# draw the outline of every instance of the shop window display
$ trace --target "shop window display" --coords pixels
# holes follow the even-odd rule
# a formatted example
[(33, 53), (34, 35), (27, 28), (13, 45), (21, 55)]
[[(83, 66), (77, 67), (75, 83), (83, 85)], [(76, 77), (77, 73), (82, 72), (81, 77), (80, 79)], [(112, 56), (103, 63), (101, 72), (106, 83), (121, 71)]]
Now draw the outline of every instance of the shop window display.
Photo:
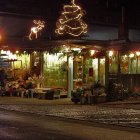
[(92, 84), (96, 82), (100, 79), (101, 84), (104, 85), (105, 83), (105, 58), (102, 58), (98, 59), (100, 58), (96, 58), (94, 59), (90, 58), (85, 61), (85, 66), (84, 73), (86, 77), (85, 83), (90, 84)]
[(136, 73), (140, 74), (140, 58), (138, 56), (137, 58), (137, 68)]
[(136, 74), (136, 59), (134, 58), (129, 58), (129, 74)]
[(88, 84), (94, 84), (92, 83), (98, 80), (98, 59), (94, 59), (90, 58), (86, 60), (85, 63), (85, 68), (84, 73), (86, 77), (86, 81), (84, 81)]
[(41, 57), (42, 57), (40, 52), (38, 52), (34, 51), (31, 56), (31, 71), (32, 75), (35, 74), (38, 76), (41, 75), (41, 65), (42, 61), (41, 63)]
[(83, 57), (81, 56), (76, 56), (74, 59), (74, 67), (73, 71), (74, 83), (74, 89), (75, 89), (79, 86), (79, 82), (81, 86), (83, 83)]
[(121, 62), (120, 60), (121, 63), (120, 64), (121, 73), (123, 74), (127, 74), (129, 70), (129, 65), (128, 56), (126, 55), (122, 55), (120, 58)]
[(20, 77), (25, 77), (26, 73), (26, 72), (30, 70), (30, 55), (25, 53), (25, 52), (23, 53), (15, 52), (15, 54), (9, 51), (10, 50), (6, 51), (1, 50), (0, 53), (0, 67), (4, 68), (7, 74), (7, 78), (10, 79), (18, 79)]
[(105, 58), (100, 58), (100, 63), (99, 68), (100, 66), (99, 71), (99, 78), (102, 85), (105, 85)]
[(121, 56), (120, 58), (121, 62), (120, 60), (121, 64), (120, 62), (121, 69), (121, 73), (124, 74), (139, 74), (140, 72), (140, 60), (139, 56), (136, 55), (136, 53), (131, 53), (133, 52), (129, 53), (126, 54), (122, 55)]
[(109, 51), (109, 55), (108, 53), (109, 57), (109, 73), (113, 74), (117, 74), (118, 70), (118, 52), (113, 51)]
[(60, 57), (61, 53), (52, 54), (44, 53), (44, 86), (49, 87), (59, 87), (66, 88), (67, 86), (67, 60), (66, 56), (62, 57)]

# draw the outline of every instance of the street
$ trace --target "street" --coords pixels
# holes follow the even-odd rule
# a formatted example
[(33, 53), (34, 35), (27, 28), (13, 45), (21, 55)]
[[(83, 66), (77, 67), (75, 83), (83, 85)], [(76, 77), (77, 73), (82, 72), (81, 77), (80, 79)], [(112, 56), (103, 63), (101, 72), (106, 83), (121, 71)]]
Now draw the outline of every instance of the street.
[(44, 116), (48, 116), (64, 118), (76, 120), (86, 121), (91, 122), (105, 124), (117, 125), (122, 126), (134, 128), (139, 128), (140, 130), (140, 104), (132, 104), (134, 103), (126, 104), (122, 103), (110, 104), (111, 103), (92, 105), (82, 105), (78, 104), (76, 105), (72, 103), (71, 103), (70, 99), (49, 100), (42, 100), (34, 99), (10, 97), (11, 98), (6, 97), (2, 97), (0, 101), (0, 108), (2, 109), (20, 112), (36, 114)]
[(99, 124), (80, 121), (73, 120), (69, 119), (64, 119), (56, 117), (43, 116), (35, 114), (12, 111), (9, 111), (1, 109), (0, 112), (0, 140), (13, 140), (17, 139), (26, 140), (30, 139), (39, 140), (37, 139), (44, 140), (77, 140), (75, 139), (82, 140), (138, 140), (140, 136), (139, 129), (129, 128), (116, 126)]

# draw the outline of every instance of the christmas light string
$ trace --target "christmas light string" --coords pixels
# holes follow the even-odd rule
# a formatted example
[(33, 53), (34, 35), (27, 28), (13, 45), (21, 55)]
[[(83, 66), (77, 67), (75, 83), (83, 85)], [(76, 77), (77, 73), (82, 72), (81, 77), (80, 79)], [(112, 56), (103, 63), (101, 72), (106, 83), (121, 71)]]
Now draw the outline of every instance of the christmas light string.
[(45, 22), (40, 20), (33, 20), (33, 22), (35, 25), (35, 26), (31, 28), (31, 31), (29, 35), (29, 39), (32, 40), (35, 35), (36, 40), (38, 37), (38, 32), (42, 30), (45, 26)]
[(56, 28), (55, 32), (60, 35), (66, 34), (77, 37), (83, 34), (87, 33), (87, 24), (83, 22), (84, 21), (80, 18), (82, 18), (85, 12), (81, 9), (81, 7), (75, 4), (75, 0), (71, 0), (71, 5), (66, 5), (62, 8), (65, 10), (61, 13), (60, 19), (59, 19), (56, 24), (57, 30)]

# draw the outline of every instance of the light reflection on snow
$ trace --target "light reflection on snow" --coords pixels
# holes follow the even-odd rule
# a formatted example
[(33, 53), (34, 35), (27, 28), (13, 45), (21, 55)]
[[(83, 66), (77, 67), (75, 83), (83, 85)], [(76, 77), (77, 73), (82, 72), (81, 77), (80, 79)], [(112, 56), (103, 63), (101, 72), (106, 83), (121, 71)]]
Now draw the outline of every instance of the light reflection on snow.
[(105, 107), (93, 106), (84, 106), (76, 105), (78, 106), (72, 105), (49, 105), (45, 106), (41, 105), (0, 105), (0, 108), (17, 111), (24, 112), (39, 114), (41, 115), (54, 116), (66, 118), (67, 118), (90, 121), (95, 122), (112, 124), (119, 125), (124, 125), (130, 127), (135, 127), (140, 128), (140, 110), (136, 109), (132, 109), (116, 108)]

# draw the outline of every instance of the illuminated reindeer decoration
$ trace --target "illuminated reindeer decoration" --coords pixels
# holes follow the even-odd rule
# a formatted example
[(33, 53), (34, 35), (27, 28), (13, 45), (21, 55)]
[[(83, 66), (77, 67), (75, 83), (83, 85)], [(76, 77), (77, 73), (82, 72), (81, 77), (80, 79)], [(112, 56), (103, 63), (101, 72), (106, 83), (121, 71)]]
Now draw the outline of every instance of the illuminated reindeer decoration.
[(40, 20), (33, 20), (33, 23), (37, 26), (32, 27), (31, 30), (30, 35), (29, 33), (29, 38), (31, 41), (34, 35), (35, 35), (36, 40), (38, 37), (38, 32), (42, 30), (45, 26), (45, 24), (44, 26), (45, 22)]

